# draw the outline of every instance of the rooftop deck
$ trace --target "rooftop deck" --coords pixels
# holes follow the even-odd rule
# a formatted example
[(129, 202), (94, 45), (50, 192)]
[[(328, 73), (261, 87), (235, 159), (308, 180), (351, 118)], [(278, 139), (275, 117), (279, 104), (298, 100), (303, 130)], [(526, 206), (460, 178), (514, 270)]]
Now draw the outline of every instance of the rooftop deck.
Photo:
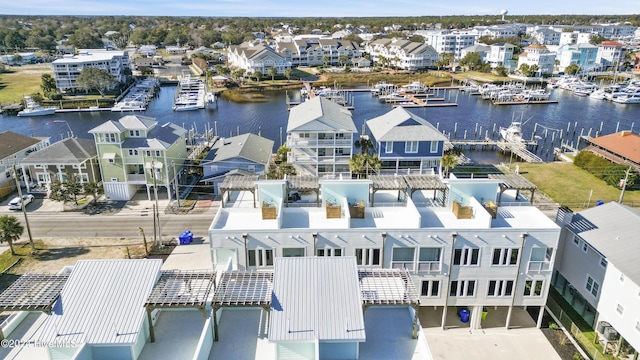
[(204, 325), (204, 321), (202, 313), (196, 310), (161, 310), (154, 326), (155, 336), (155, 343), (147, 342), (144, 347), (140, 355), (139, 360), (167, 359), (189, 359), (193, 357), (200, 336)]

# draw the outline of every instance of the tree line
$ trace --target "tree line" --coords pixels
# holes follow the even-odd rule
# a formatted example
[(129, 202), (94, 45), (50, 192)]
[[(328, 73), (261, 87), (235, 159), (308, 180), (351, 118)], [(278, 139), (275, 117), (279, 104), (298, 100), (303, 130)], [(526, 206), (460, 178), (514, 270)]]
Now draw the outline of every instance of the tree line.
[[(103, 48), (102, 38), (106, 38), (112, 41), (116, 47), (122, 48), (131, 43), (136, 45), (147, 44), (166, 46), (187, 43), (192, 46), (206, 46), (219, 41), (227, 45), (235, 45), (254, 38), (255, 32), (269, 32), (273, 29), (292, 29), (293, 34), (309, 33), (314, 30), (331, 33), (349, 26), (353, 28), (365, 27), (370, 33), (385, 33), (437, 28), (446, 29), (464, 29), (476, 26), (486, 26), (504, 24), (499, 15), (448, 16), (384, 17), (346, 17), (324, 18), (312, 17), (290, 18), (264, 17), (156, 17), (134, 16), (101, 16), (89, 17), (67, 16), (36, 16), (4, 15), (0, 16), (0, 44), (4, 51), (17, 51), (27, 49), (55, 50), (56, 42), (66, 40), (68, 45), (78, 48)], [(522, 23), (553, 25), (586, 25), (596, 23), (627, 23), (631, 26), (640, 26), (640, 15), (509, 15), (507, 20)], [(387, 28), (394, 24), (393, 31)]]

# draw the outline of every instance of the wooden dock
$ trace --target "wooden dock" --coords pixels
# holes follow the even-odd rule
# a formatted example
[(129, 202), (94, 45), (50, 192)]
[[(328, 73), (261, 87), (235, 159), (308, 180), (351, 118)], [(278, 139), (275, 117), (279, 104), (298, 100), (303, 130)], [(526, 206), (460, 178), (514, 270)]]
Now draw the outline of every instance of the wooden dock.
[(477, 148), (475, 147), (486, 148), (490, 148), (494, 147), (506, 152), (510, 152), (517, 156), (526, 162), (531, 162), (535, 163), (544, 161), (542, 159), (527, 149), (528, 146), (537, 146), (537, 141), (524, 141), (520, 143), (509, 142), (502, 140), (481, 139), (483, 140), (451, 140), (445, 144), (445, 150), (454, 146)]
[(496, 105), (518, 105), (539, 104), (554, 104), (558, 103), (558, 100), (552, 99), (548, 99), (550, 100), (528, 100), (506, 101), (494, 101), (493, 104)]

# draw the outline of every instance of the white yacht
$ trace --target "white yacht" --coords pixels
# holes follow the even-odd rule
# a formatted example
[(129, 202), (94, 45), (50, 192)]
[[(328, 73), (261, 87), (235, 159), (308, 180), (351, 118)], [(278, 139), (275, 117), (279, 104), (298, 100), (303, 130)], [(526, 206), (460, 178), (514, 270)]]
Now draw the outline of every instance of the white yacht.
[(612, 101), (616, 103), (625, 104), (639, 104), (640, 102), (640, 94), (636, 93), (634, 94), (627, 94), (619, 96), (613, 99)]
[(22, 117), (42, 116), (55, 114), (55, 110), (59, 109), (56, 107), (43, 107), (37, 103), (29, 96), (25, 96), (26, 107), (22, 110), (18, 112), (17, 116)]
[(515, 143), (523, 143), (522, 132), (521, 127), (522, 123), (518, 121), (513, 121), (508, 128), (501, 127), (499, 131), (501, 136), (505, 141)]

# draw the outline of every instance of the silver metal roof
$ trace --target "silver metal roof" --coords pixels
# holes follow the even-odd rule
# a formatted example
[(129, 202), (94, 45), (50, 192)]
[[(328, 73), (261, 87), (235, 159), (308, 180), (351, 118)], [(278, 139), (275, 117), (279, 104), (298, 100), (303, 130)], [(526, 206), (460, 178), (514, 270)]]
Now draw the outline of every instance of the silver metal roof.
[(240, 157), (261, 164), (268, 164), (271, 158), (274, 141), (251, 133), (248, 133), (228, 138), (220, 139), (213, 146), (215, 150), (210, 152), (210, 155), (205, 158), (205, 162), (218, 162)]
[(424, 119), (401, 107), (398, 107), (386, 113), (370, 120), (366, 121), (367, 126), (371, 132), (376, 141), (446, 141), (447, 139), (444, 135), (437, 130), (434, 126)]
[(142, 260), (79, 260), (73, 269), (51, 313), (43, 323), (39, 341), (44, 342), (61, 341), (92, 344), (133, 344), (137, 339), (145, 314), (145, 303), (160, 275), (162, 259), (144, 259)]
[(640, 266), (638, 266), (638, 255), (640, 251), (640, 243), (637, 236), (640, 231), (640, 211), (630, 207), (612, 202), (582, 211), (575, 215), (572, 221), (566, 228), (579, 236), (606, 257), (607, 261), (612, 264), (636, 284), (640, 285)]
[(344, 132), (357, 133), (357, 129), (353, 121), (351, 112), (344, 107), (332, 101), (319, 96), (304, 102), (292, 108), (289, 114), (287, 128), (287, 133), (292, 132), (311, 132), (315, 131), (322, 132)]
[(358, 274), (355, 257), (306, 257), (290, 258), (274, 258), (274, 277), (270, 316), (269, 341), (365, 341), (365, 335), (361, 293), (358, 281)]

